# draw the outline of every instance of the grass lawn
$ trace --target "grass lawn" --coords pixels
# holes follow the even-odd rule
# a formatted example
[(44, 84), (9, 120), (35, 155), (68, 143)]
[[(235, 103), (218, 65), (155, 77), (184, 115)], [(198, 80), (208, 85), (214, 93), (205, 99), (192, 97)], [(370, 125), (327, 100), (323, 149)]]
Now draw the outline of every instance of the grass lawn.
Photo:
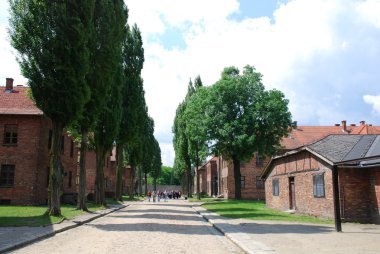
[[(87, 213), (76, 209), (76, 205), (70, 205), (62, 204), (61, 209), (62, 216), (49, 216), (45, 214), (48, 206), (0, 206), (0, 227), (3, 226), (43, 226), (52, 224), (59, 223), (65, 219), (71, 219), (79, 215)], [(97, 211), (95, 210), (105, 209), (105, 206), (97, 205), (91, 202), (87, 204), (89, 210), (92, 212)], [(107, 204), (119, 204), (121, 203), (112, 199), (107, 199)]]
[(233, 218), (237, 218), (255, 220), (271, 220), (284, 221), (301, 222), (314, 223), (331, 224), (334, 222), (331, 220), (319, 219), (314, 217), (302, 215), (295, 214), (291, 214), (271, 209), (265, 208), (265, 202), (259, 201), (250, 201), (224, 200), (226, 201), (208, 203), (201, 205), (206, 209), (219, 214), (226, 217)]
[(189, 202), (207, 202), (205, 203), (209, 202), (222, 201), (224, 201), (224, 199), (217, 198), (207, 197), (202, 197), (201, 200), (198, 200), (196, 196), (194, 195), (193, 197), (188, 199)]

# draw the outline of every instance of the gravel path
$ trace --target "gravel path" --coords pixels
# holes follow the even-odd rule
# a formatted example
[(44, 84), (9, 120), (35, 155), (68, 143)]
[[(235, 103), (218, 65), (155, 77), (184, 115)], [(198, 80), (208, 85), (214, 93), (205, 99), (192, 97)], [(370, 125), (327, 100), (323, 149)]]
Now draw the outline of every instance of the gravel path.
[(217, 231), (199, 215), (193, 210), (187, 202), (170, 200), (169, 202), (151, 203), (145, 202), (135, 203), (123, 209), (74, 229), (69, 230), (47, 239), (18, 250), (11, 253), (37, 253), (41, 254), (62, 253), (168, 253), (242, 253), (239, 249)]

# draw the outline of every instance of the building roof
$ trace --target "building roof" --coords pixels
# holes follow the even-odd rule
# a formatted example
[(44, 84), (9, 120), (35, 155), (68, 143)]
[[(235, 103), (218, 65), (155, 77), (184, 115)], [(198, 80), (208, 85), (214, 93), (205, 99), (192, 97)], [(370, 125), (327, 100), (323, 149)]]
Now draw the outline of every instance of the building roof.
[(345, 131), (342, 126), (297, 126), (296, 128), (292, 129), (288, 136), (283, 138), (281, 141), (281, 146), (287, 150), (291, 150), (302, 147), (317, 141), (331, 134), (346, 134), (350, 133), (353, 129), (358, 127), (351, 126), (347, 126)]
[(283, 155), (272, 158), (271, 160), (264, 170), (262, 176), (264, 178), (270, 173), (273, 162), (281, 158), (287, 157), (305, 150), (315, 155), (331, 165), (341, 165), (357, 167), (363, 167), (373, 165), (380, 165), (380, 135), (340, 135), (332, 134), (312, 144), (305, 146), (300, 149), (293, 150)]
[(12, 114), (19, 115), (43, 115), (43, 112), (34, 104), (32, 100), (28, 97), (26, 92), (28, 88), (21, 86), (17, 86), (10, 90), (6, 90), (5, 87), (0, 87), (0, 114), (4, 114), (8, 115)]
[(354, 130), (350, 133), (353, 134), (380, 134), (380, 126), (374, 126), (366, 124), (364, 124), (352, 129)]

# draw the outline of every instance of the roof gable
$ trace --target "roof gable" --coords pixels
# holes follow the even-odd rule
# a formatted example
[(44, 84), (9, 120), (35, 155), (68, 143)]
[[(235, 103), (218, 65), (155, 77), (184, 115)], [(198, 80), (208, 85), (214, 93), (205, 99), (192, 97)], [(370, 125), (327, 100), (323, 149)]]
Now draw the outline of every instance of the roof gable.
[(5, 87), (0, 87), (0, 114), (4, 114), (9, 115), (13, 114), (20, 115), (43, 115), (43, 113), (34, 103), (27, 95), (27, 87), (18, 86), (14, 87), (12, 91), (6, 90), (5, 91)]

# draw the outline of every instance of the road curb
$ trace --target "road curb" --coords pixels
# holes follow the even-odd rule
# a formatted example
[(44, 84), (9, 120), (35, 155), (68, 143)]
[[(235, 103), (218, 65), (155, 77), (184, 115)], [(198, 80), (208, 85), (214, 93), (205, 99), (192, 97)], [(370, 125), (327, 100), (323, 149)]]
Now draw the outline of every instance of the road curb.
[[(232, 234), (226, 232), (222, 227), (218, 226), (215, 222), (193, 206), (191, 207), (209, 223), (217, 230), (243, 251), (244, 253), (251, 254), (256, 254), (263, 253), (274, 254), (277, 252), (276, 251), (261, 244), (261, 243), (253, 241), (247, 245), (251, 245), (251, 248), (244, 244), (244, 243), (245, 242), (238, 239)], [(219, 216), (221, 215), (215, 214), (212, 215), (215, 216)], [(244, 234), (246, 233), (241, 233)]]
[(101, 213), (89, 218), (82, 221), (75, 221), (75, 217), (71, 220), (70, 220), (73, 224), (51, 231), (52, 232), (43, 233), (33, 238), (14, 244), (14, 245), (3, 248), (0, 247), (0, 253), (3, 253), (15, 250), (33, 243), (40, 241), (44, 239), (49, 238), (59, 233), (78, 227), (82, 225), (109, 214), (129, 206), (129, 204), (125, 204), (120, 206), (107, 209), (108, 211)]

